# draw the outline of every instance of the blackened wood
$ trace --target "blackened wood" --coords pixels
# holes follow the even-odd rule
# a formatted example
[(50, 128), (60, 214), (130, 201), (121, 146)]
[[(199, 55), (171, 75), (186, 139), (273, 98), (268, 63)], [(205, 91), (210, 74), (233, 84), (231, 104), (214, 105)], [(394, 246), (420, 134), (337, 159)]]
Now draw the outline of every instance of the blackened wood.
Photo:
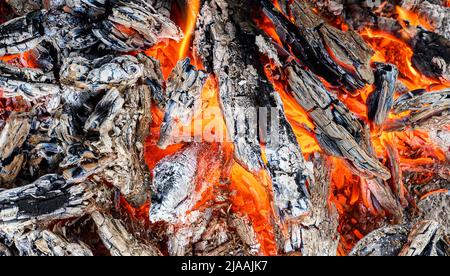
[(37, 180), (33, 183), (25, 186), (0, 192), (0, 231), (9, 235), (15, 235), (15, 233), (22, 231), (25, 227), (41, 223), (46, 223), (55, 220), (82, 216), (90, 208), (89, 201), (92, 195), (88, 184), (76, 184), (72, 183), (58, 175), (46, 175)]
[(369, 145), (367, 140), (368, 130), (347, 108), (347, 107), (328, 91), (316, 76), (309, 71), (304, 70), (294, 63), (292, 66), (287, 67), (287, 72), (290, 89), (298, 103), (308, 114), (316, 126), (315, 132), (320, 146), (330, 154), (344, 159), (350, 162), (362, 175), (371, 176), (376, 176), (382, 179), (390, 179), (390, 172), (382, 165), (372, 153), (371, 145)]
[(443, 239), (443, 231), (441, 225), (434, 221), (421, 221), (414, 226), (409, 235), (407, 244), (403, 248), (399, 254), (399, 256), (449, 256), (449, 246)]
[(345, 32), (339, 30), (327, 24), (317, 15), (313, 12), (311, 7), (306, 3), (302, 1), (293, 1), (290, 6), (291, 15), (294, 20), (294, 24), (282, 14), (276, 10), (270, 1), (263, 0), (263, 11), (270, 18), (274, 24), (277, 32), (284, 44), (286, 48), (290, 48), (293, 52), (310, 70), (324, 78), (329, 82), (336, 85), (344, 85), (348, 90), (353, 91), (373, 83), (374, 77), (369, 64), (370, 59), (373, 54), (373, 50), (353, 31)]
[(405, 94), (400, 97), (395, 101), (393, 110), (394, 114), (400, 114), (406, 111), (411, 111), (410, 113), (402, 117), (386, 122), (385, 129), (389, 131), (394, 131), (403, 130), (409, 128), (413, 129), (418, 128), (439, 129), (441, 128), (450, 122), (450, 90), (443, 90), (441, 91), (430, 92), (418, 91), (412, 91), (411, 93)]
[(395, 226), (386, 226), (376, 230), (370, 233), (357, 243), (349, 254), (351, 256), (397, 256), (407, 242), (407, 238), (409, 233), (409, 229), (404, 226), (397, 225)]
[(183, 36), (181, 30), (168, 18), (158, 13), (148, 2), (141, 0), (133, 0), (131, 1), (120, 1), (113, 7), (111, 15), (100, 24), (99, 28), (93, 29), (93, 33), (107, 46), (117, 51), (126, 52), (137, 50), (143, 50), (152, 46), (163, 39), (173, 39), (179, 41)]
[(383, 125), (393, 105), (394, 101), (394, 95), (396, 87), (396, 83), (399, 72), (395, 65), (387, 64), (376, 64), (375, 77), (375, 91), (371, 94), (369, 96), (367, 100), (368, 114), (368, 118), (378, 126)]

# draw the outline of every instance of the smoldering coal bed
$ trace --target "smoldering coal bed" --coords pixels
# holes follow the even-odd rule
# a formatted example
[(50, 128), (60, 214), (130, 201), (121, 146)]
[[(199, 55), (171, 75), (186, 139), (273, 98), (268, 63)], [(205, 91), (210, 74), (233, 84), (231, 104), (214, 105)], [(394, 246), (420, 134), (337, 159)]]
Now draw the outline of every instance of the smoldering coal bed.
[(0, 256), (19, 255), (64, 256), (73, 255), (156, 256), (165, 255), (225, 256), (282, 255), (343, 255), (436, 256), (449, 255), (450, 107), (450, 6), (447, 0), (413, 0), (357, 1), (331, 0), (108, 0), (104, 1), (84, 0), (0, 0)]

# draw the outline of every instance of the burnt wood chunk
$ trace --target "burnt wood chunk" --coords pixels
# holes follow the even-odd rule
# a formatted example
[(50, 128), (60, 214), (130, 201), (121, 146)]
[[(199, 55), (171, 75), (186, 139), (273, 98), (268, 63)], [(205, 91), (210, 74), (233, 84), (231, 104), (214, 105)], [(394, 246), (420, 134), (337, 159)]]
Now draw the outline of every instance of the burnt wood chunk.
[(386, 226), (378, 229), (372, 232), (366, 236), (357, 243), (352, 250), (349, 255), (352, 256), (397, 256), (401, 251), (403, 247), (407, 242), (407, 238), (409, 233), (409, 229), (407, 227), (399, 225), (393, 226)]
[(262, 170), (264, 166), (261, 156), (261, 148), (258, 140), (257, 119), (258, 99), (261, 83), (260, 75), (253, 64), (257, 59), (254, 43), (255, 37), (248, 28), (239, 26), (249, 20), (242, 17), (241, 7), (235, 7), (237, 3), (226, 4), (224, 0), (213, 0), (205, 3), (202, 9), (198, 24), (198, 31), (199, 35), (196, 39), (196, 48), (199, 54), (203, 59), (205, 64), (210, 71), (214, 72), (218, 79), (220, 103), (227, 127), (229, 136), (235, 147), (235, 158), (242, 166), (250, 171), (255, 172)]
[(82, 216), (89, 209), (89, 200), (92, 196), (88, 184), (75, 184), (57, 175), (45, 175), (31, 184), (17, 188), (7, 190), (0, 192), (0, 231), (9, 235), (13, 235), (28, 226), (38, 223), (45, 223), (53, 220), (69, 218)]
[(14, 241), (17, 249), (18, 249), (21, 256), (93, 256), (92, 251), (85, 244), (76, 242), (70, 242), (61, 235), (47, 230), (36, 230), (27, 233), (19, 237)]
[(170, 75), (166, 85), (166, 92), (167, 98), (165, 106), (165, 114), (161, 128), (160, 139), (157, 145), (164, 150), (167, 146), (177, 143), (176, 139), (177, 129), (181, 126), (186, 126), (190, 124), (194, 116), (195, 110), (201, 109), (200, 103), (202, 90), (207, 76), (205, 72), (197, 70), (191, 65), (189, 59), (184, 60), (179, 62), (178, 63)]
[(302, 69), (298, 65), (294, 64), (291, 66), (287, 67), (288, 82), (293, 95), (302, 108), (306, 111), (316, 126), (315, 133), (320, 145), (328, 154), (345, 159), (360, 172), (363, 176), (375, 176), (385, 180), (390, 178), (390, 173), (378, 160), (372, 153), (371, 145), (367, 142), (368, 130), (348, 109), (348, 108), (327, 90), (317, 77), (310, 72)]
[(367, 100), (368, 113), (368, 117), (375, 125), (379, 126), (383, 125), (394, 103), (394, 95), (396, 87), (396, 83), (399, 72), (395, 65), (387, 64), (383, 64), (377, 63), (375, 73), (375, 91), (371, 94), (369, 96)]
[(367, 84), (372, 84), (374, 80), (374, 76), (369, 63), (374, 51), (353, 31), (343, 32), (327, 24), (317, 15), (313, 12), (311, 7), (305, 1), (292, 1), (289, 6), (290, 14), (286, 16), (294, 18), (292, 22), (284, 15), (277, 10), (269, 0), (262, 0), (263, 7), (263, 11), (274, 24), (277, 33), (287, 49), (291, 49), (294, 55), (305, 65), (316, 74), (322, 77), (334, 85), (342, 85), (350, 91), (354, 91), (362, 88)]
[(443, 240), (443, 231), (441, 225), (434, 221), (421, 221), (414, 226), (408, 238), (408, 241), (398, 256), (449, 256), (449, 244)]
[(44, 35), (42, 27), (42, 21), (46, 11), (37, 11), (11, 20), (0, 25), (0, 56), (25, 52), (25, 51), (35, 47), (44, 39)]
[(152, 194), (152, 204), (150, 210), (150, 219), (152, 222), (163, 221), (174, 223), (183, 218), (190, 209), (194, 206), (200, 195), (195, 192), (196, 186), (197, 159), (201, 150), (201, 145), (194, 145), (183, 150), (171, 156), (167, 156), (157, 164), (153, 171)]
[(450, 90), (446, 89), (441, 91), (427, 92), (418, 90), (403, 95), (396, 100), (394, 104), (393, 111), (394, 114), (400, 114), (406, 111), (410, 111), (410, 113), (400, 118), (390, 120), (386, 122), (385, 129), (388, 131), (397, 131), (407, 129), (421, 128), (434, 129), (442, 129), (443, 126), (450, 123)]
[(314, 166), (314, 174), (315, 182), (310, 186), (311, 202), (311, 211), (297, 225), (292, 224), (290, 229), (291, 233), (291, 248), (286, 248), (285, 251), (288, 252), (295, 250), (300, 250), (303, 256), (332, 256), (336, 255), (339, 239), (338, 227), (339, 223), (337, 210), (333, 204), (329, 203), (332, 165), (331, 160), (326, 155), (315, 154), (312, 158)]
[(43, 97), (56, 95), (60, 93), (60, 86), (55, 83), (55, 79), (52, 73), (45, 73), (39, 69), (19, 68), (0, 62), (0, 91), (3, 95), (3, 97), (10, 98), (19, 96), (24, 98), (25, 100), (32, 101)]
[(172, 39), (178, 41), (184, 36), (179, 27), (174, 24), (170, 19), (158, 13), (147, 1), (139, 0), (132, 0), (130, 1), (120, 1), (113, 7), (112, 12), (97, 28), (93, 29), (93, 33), (107, 46), (114, 50), (122, 52), (128, 52), (136, 50), (144, 50), (154, 45), (158, 42), (164, 39)]
[(108, 215), (103, 214), (98, 211), (92, 212), (92, 218), (97, 227), (97, 232), (104, 244), (111, 254), (113, 256), (159, 256), (163, 254), (153, 245), (139, 240), (126, 230), (126, 229), (122, 222)]

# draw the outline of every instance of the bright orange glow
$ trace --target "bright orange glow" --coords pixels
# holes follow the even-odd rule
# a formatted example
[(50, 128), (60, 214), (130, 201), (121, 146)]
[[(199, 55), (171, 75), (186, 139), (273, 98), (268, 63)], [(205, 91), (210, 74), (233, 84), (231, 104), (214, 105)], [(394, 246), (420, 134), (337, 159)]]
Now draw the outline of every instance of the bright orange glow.
[(187, 4), (187, 9), (186, 7), (187, 14), (186, 29), (185, 27), (184, 32), (185, 36), (181, 44), (178, 57), (180, 60), (183, 59), (188, 56), (189, 48), (191, 44), (192, 35), (195, 29), (197, 17), (200, 7), (200, 0), (188, 0), (186, 4)]
[(235, 163), (231, 170), (231, 181), (230, 190), (236, 192), (231, 195), (232, 203), (233, 201), (232, 210), (235, 212), (242, 215), (248, 215), (252, 223), (260, 244), (261, 244), (261, 250), (264, 255), (276, 255), (277, 253), (272, 223), (271, 222), (273, 213), (269, 190), (271, 185), (269, 176), (266, 171), (261, 171), (258, 175), (254, 175), (246, 170), (237, 163)]
[(433, 26), (430, 24), (431, 23), (424, 18), (423, 18), (418, 14), (411, 11), (405, 9), (397, 5), (396, 10), (400, 24), (404, 25), (403, 21), (406, 21), (410, 23), (408, 24), (415, 27), (419, 27), (419, 26), (431, 31), (433, 30)]
[(28, 51), (21, 54), (10, 55), (2, 56), (0, 57), (0, 61), (6, 63), (23, 68), (37, 68), (39, 67), (37, 63), (36, 59), (33, 54), (33, 50), (29, 51)]
[(412, 58), (414, 53), (411, 47), (401, 40), (388, 33), (374, 30), (366, 29), (361, 34), (365, 40), (369, 43), (376, 52), (372, 59), (372, 62), (378, 62), (391, 63), (397, 66), (400, 72), (399, 78), (410, 90), (421, 89), (425, 89), (432, 90), (441, 89), (450, 85), (449, 83), (443, 83), (439, 80), (432, 79), (421, 74), (412, 64)]

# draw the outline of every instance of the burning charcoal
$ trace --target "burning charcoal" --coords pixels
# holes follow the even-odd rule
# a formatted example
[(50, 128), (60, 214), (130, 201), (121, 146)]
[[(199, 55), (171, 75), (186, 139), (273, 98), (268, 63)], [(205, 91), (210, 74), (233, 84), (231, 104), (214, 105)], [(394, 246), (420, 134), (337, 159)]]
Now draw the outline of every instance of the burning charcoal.
[(150, 220), (153, 222), (164, 221), (174, 223), (178, 222), (179, 219), (183, 219), (187, 211), (191, 209), (199, 199), (199, 194), (195, 192), (196, 184), (197, 159), (201, 149), (201, 145), (193, 145), (173, 155), (162, 159), (156, 166), (153, 172), (152, 191), (152, 202), (150, 210)]
[(129, 1), (120, 1), (117, 5), (113, 7), (112, 14), (100, 24), (99, 28), (93, 29), (93, 33), (107, 46), (114, 50), (122, 52), (127, 52), (149, 48), (158, 42), (163, 39), (172, 39), (178, 41), (183, 37), (181, 30), (168, 18), (162, 15), (157, 13), (155, 9), (147, 2), (142, 0), (133, 0)]
[(220, 103), (224, 116), (229, 136), (234, 145), (234, 152), (235, 158), (243, 167), (252, 172), (257, 172), (263, 169), (264, 165), (261, 155), (261, 147), (258, 140), (257, 119), (257, 113), (259, 92), (264, 84), (261, 78), (265, 73), (257, 71), (256, 65), (251, 63), (258, 60), (257, 51), (255, 42), (256, 36), (246, 27), (238, 25), (249, 23), (248, 15), (242, 14), (242, 4), (235, 3), (228, 5), (222, 0), (212, 0), (205, 4), (202, 9), (198, 25), (198, 36), (195, 43), (197, 51), (203, 59), (209, 70), (213, 71), (218, 78)]
[(419, 29), (414, 37), (409, 42), (413, 49), (414, 54), (412, 58), (413, 65), (423, 74), (429, 77), (441, 80), (447, 83), (450, 83), (450, 40), (443, 37), (435, 33)]
[(0, 185), (8, 185), (13, 183), (20, 171), (25, 158), (21, 150), (22, 147), (30, 130), (30, 124), (29, 119), (20, 116), (12, 115), (8, 119), (4, 127), (0, 133), (0, 165), (1, 163), (0, 172)]
[(111, 56), (106, 56), (92, 61), (82, 57), (69, 58), (65, 60), (60, 72), (61, 82), (66, 85), (71, 85), (83, 90), (86, 89), (97, 91), (113, 88), (122, 89), (133, 85), (143, 76), (144, 72), (143, 65), (133, 56), (124, 55), (115, 58)]
[(76, 56), (80, 56), (81, 50), (85, 50), (95, 45), (99, 40), (92, 32), (92, 27), (90, 22), (86, 18), (77, 16), (59, 10), (55, 10), (47, 13), (42, 24), (45, 31), (45, 41), (50, 43), (57, 53), (58, 66), (61, 66), (62, 61), (69, 56), (72, 51), (79, 51)]
[(68, 241), (63, 237), (47, 230), (36, 230), (23, 235), (19, 237), (15, 240), (15, 245), (21, 256), (93, 256), (91, 251), (84, 243), (72, 243)]
[(166, 91), (167, 99), (165, 107), (165, 113), (163, 122), (161, 126), (161, 130), (160, 139), (158, 143), (159, 147), (164, 149), (170, 145), (176, 143), (174, 133), (179, 126), (179, 123), (185, 126), (191, 122), (193, 118), (195, 109), (201, 108), (199, 105), (200, 103), (203, 86), (207, 76), (203, 71), (197, 71), (190, 63), (190, 59), (185, 59), (184, 61), (180, 61), (174, 69), (168, 79)]
[(162, 255), (158, 249), (154, 246), (140, 241), (127, 231), (121, 221), (117, 220), (110, 216), (105, 215), (97, 211), (92, 213), (92, 217), (97, 227), (98, 234), (106, 247), (108, 249), (112, 256), (158, 256)]
[(446, 241), (440, 240), (443, 238), (441, 226), (437, 222), (433, 221), (422, 221), (416, 224), (409, 235), (407, 244), (403, 248), (399, 255), (402, 256), (449, 256), (449, 245), (444, 242)]
[(89, 207), (89, 201), (92, 196), (87, 184), (74, 184), (58, 175), (45, 175), (31, 184), (24, 186), (0, 192), (0, 231), (8, 235), (13, 235), (28, 226), (38, 223), (45, 223), (54, 220), (83, 216)]
[(370, 179), (361, 179), (363, 188), (363, 190), (369, 190), (371, 194), (371, 199), (375, 208), (380, 209), (377, 211), (385, 211), (393, 216), (396, 222), (400, 222), (403, 216), (403, 209), (398, 202), (391, 190), (386, 184), (386, 183), (381, 180), (376, 178)]
[(414, 12), (419, 16), (428, 22), (433, 29), (433, 31), (440, 35), (444, 36), (446, 39), (450, 40), (450, 35), (448, 31), (450, 28), (450, 8), (445, 5), (441, 5), (430, 3), (434, 1), (410, 1), (406, 0), (408, 1), (403, 1), (402, 6), (403, 7)]
[(109, 139), (109, 133), (112, 129), (114, 125), (114, 120), (119, 113), (122, 109), (125, 101), (118, 90), (114, 88), (108, 91), (102, 99), (97, 105), (93, 113), (90, 115), (85, 124), (84, 129), (87, 132), (92, 131), (99, 132), (103, 139)]
[(405, 193), (405, 189), (403, 181), (403, 173), (400, 167), (400, 159), (398, 150), (396, 146), (397, 139), (394, 139), (394, 141), (389, 141), (385, 143), (386, 150), (388, 158), (388, 166), (390, 169), (392, 177), (388, 181), (392, 191), (396, 198), (398, 200), (402, 207), (407, 207), (408, 203), (407, 200), (407, 196)]
[(300, 105), (305, 109), (317, 127), (315, 131), (318, 141), (324, 150), (330, 154), (348, 160), (362, 175), (371, 176), (376, 176), (382, 179), (390, 179), (390, 172), (372, 155), (372, 150), (366, 139), (367, 131), (359, 120), (355, 118), (345, 105), (336, 98), (329, 92), (326, 89), (317, 77), (295, 65), (286, 68), (289, 79), (289, 83), (295, 98)]
[(271, 123), (267, 130), (267, 135), (265, 143), (265, 152), (267, 159), (267, 166), (271, 174), (274, 197), (274, 207), (282, 221), (297, 220), (308, 212), (310, 207), (309, 193), (307, 187), (307, 180), (312, 185), (313, 179), (311, 170), (308, 166), (304, 159), (294, 133), (284, 113), (283, 105), (280, 96), (269, 90), (262, 94), (266, 96), (267, 106), (274, 106), (270, 115), (276, 117), (268, 119)]
[(15, 54), (24, 52), (35, 47), (44, 39), (44, 35), (41, 23), (45, 14), (45, 11), (36, 11), (21, 17), (19, 17), (0, 25), (0, 56), (11, 54)]
[(373, 50), (353, 31), (343, 32), (327, 24), (317, 15), (313, 12), (311, 7), (303, 1), (294, 1), (289, 5), (290, 15), (296, 21), (293, 23), (277, 10), (270, 1), (262, 0), (263, 6), (263, 11), (276, 26), (276, 31), (286, 47), (292, 49), (293, 53), (311, 70), (333, 84), (341, 84), (351, 91), (362, 88), (367, 84), (372, 84), (374, 80), (374, 76), (369, 64), (370, 59), (373, 54)]
[(313, 159), (314, 163), (314, 174), (315, 182), (310, 186), (311, 202), (311, 212), (302, 219), (300, 223), (291, 226), (291, 243), (285, 252), (289, 252), (295, 250), (300, 250), (303, 256), (335, 256), (337, 249), (339, 240), (338, 225), (339, 223), (337, 211), (333, 204), (329, 203), (331, 176), (331, 165), (330, 161), (327, 157), (316, 154)]
[(42, 97), (59, 94), (60, 93), (60, 89), (59, 85), (55, 84), (55, 77), (50, 73), (45, 74), (42, 70), (38, 69), (17, 68), (0, 62), (0, 92), (2, 92), (4, 97), (8, 97), (8, 98), (20, 96), (29, 101), (35, 100)]
[(386, 119), (393, 105), (394, 101), (394, 95), (396, 87), (396, 83), (399, 71), (394, 65), (388, 64), (376, 64), (375, 79), (375, 91), (370, 95), (367, 100), (368, 112), (368, 118), (378, 126), (382, 126)]
[(407, 239), (409, 231), (406, 227), (398, 225), (396, 226), (389, 226), (383, 227), (372, 232), (357, 243), (350, 253), (349, 256), (397, 256), (401, 251), (403, 247), (407, 242)]
[(144, 77), (143, 81), (145, 85), (147, 85), (152, 92), (152, 97), (153, 99), (161, 110), (165, 110), (165, 102), (166, 98), (164, 89), (163, 88), (164, 77), (163, 77), (161, 69), (161, 65), (159, 61), (153, 58), (147, 56), (143, 54), (139, 54), (136, 56), (139, 61), (144, 67), (144, 73), (143, 77)]
[(441, 128), (450, 122), (450, 90), (439, 91), (426, 93), (418, 93), (421, 91), (418, 91), (406, 94), (400, 97), (395, 101), (393, 110), (394, 114), (400, 114), (406, 111), (411, 111), (411, 113), (401, 118), (392, 120), (386, 123), (385, 129), (389, 131), (394, 131), (403, 130), (407, 128), (422, 128), (439, 129)]

